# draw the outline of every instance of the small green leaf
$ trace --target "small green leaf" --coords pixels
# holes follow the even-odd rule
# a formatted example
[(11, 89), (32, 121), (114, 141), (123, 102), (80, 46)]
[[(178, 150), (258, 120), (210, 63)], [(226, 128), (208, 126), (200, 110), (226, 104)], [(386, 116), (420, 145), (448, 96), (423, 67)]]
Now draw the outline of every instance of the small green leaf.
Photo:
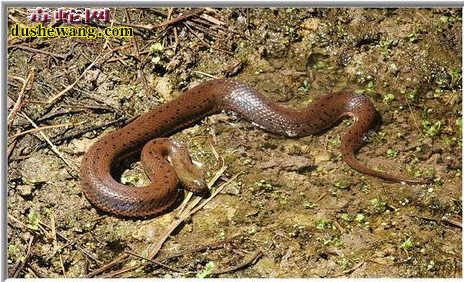
[(305, 200), (303, 204), (303, 206), (307, 209), (313, 208), (315, 205), (315, 204), (307, 200)]
[(317, 229), (321, 230), (325, 228), (327, 224), (327, 221), (325, 219), (321, 219), (317, 221), (316, 226)]
[(343, 213), (341, 216), (341, 218), (345, 221), (349, 222), (353, 221), (353, 220), (350, 215), (346, 214), (348, 213)]
[(38, 230), (39, 222), (38, 214), (36, 212), (32, 211), (30, 211), (30, 213), (28, 215), (29, 222), (28, 227), (29, 227), (34, 230)]
[(408, 238), (400, 247), (404, 249), (404, 250), (408, 250), (412, 249), (413, 245), (412, 240), (411, 242), (411, 238)]
[(355, 218), (355, 221), (360, 222), (364, 221), (365, 217), (363, 214), (359, 213), (358, 213)]
[(215, 267), (215, 266), (214, 262), (210, 261), (205, 266), (205, 267), (202, 272), (197, 274), (196, 277), (199, 278), (206, 278), (210, 276), (213, 271)]
[(342, 247), (344, 245), (343, 241), (341, 241), (338, 237), (334, 237), (336, 238), (333, 238), (332, 242), (335, 247)]
[(373, 92), (375, 89), (374, 83), (373, 81), (369, 81), (367, 87), (367, 89), (366, 90), (370, 92)]
[(346, 270), (348, 266), (348, 260), (345, 258), (343, 258), (340, 262), (339, 260), (339, 264), (342, 270)]
[(125, 176), (124, 174), (121, 178), (121, 183), (124, 184), (128, 184), (133, 186), (137, 185), (136, 184), (139, 180), (139, 176), (135, 174), (133, 175)]
[(164, 48), (162, 44), (160, 43), (156, 43), (152, 45), (151, 45), (150, 49), (152, 53), (157, 53), (163, 50)]
[(350, 179), (346, 178), (347, 179), (341, 179), (337, 181), (333, 184), (334, 186), (342, 190), (345, 190), (349, 188), (352, 184)]
[(398, 153), (398, 151), (392, 149), (388, 149), (387, 152), (387, 156), (392, 158), (397, 157)]
[(386, 94), (383, 99), (385, 103), (386, 102), (391, 101), (395, 99), (395, 98), (394, 94), (388, 93), (390, 94)]
[(438, 135), (441, 129), (442, 123), (440, 120), (432, 124), (432, 123), (427, 120), (423, 120), (422, 123), (422, 125), (426, 130), (427, 135), (431, 137)]

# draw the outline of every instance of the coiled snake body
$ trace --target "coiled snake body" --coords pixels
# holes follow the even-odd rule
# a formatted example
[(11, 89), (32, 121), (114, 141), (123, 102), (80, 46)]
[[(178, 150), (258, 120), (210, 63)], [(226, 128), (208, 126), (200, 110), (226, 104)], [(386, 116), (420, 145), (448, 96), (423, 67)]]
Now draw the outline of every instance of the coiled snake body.
[[(119, 215), (134, 217), (153, 215), (163, 212), (176, 200), (179, 182), (194, 192), (201, 192), (207, 189), (198, 171), (191, 163), (188, 154), (183, 146), (166, 138), (171, 134), (194, 124), (207, 116), (225, 111), (231, 111), (267, 131), (284, 136), (295, 137), (311, 135), (325, 130), (341, 119), (347, 116), (353, 117), (353, 123), (342, 139), (341, 150), (344, 161), (359, 172), (389, 181), (416, 184), (424, 183), (427, 181), (404, 178), (379, 172), (360, 163), (355, 157), (356, 151), (363, 145), (366, 134), (377, 126), (379, 115), (372, 103), (364, 96), (348, 91), (334, 93), (323, 96), (304, 108), (293, 109), (282, 106), (261, 95), (248, 85), (234, 80), (211, 80), (194, 87), (175, 99), (151, 110), (123, 128), (106, 135), (91, 146), (84, 156), (80, 172), (82, 188), (89, 201), (102, 210)], [(131, 187), (118, 182), (111, 176), (111, 168), (132, 153), (140, 151), (143, 146), (141, 158), (145, 170), (152, 181), (150, 185), (143, 187)]]

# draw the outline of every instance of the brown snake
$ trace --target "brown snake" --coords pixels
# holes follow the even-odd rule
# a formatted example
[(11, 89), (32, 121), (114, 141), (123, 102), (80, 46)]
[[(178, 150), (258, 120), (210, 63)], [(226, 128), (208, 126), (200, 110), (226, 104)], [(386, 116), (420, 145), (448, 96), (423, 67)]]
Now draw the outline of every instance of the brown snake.
[[(342, 156), (346, 163), (359, 172), (388, 181), (415, 184), (421, 184), (429, 181), (420, 179), (409, 179), (376, 171), (360, 163), (355, 157), (356, 151), (362, 146), (369, 131), (377, 127), (379, 114), (371, 102), (365, 96), (346, 91), (329, 94), (321, 97), (306, 107), (299, 109), (293, 109), (282, 106), (262, 96), (250, 86), (240, 82), (231, 80), (211, 80), (194, 87), (175, 99), (151, 110), (121, 129), (107, 134), (91, 146), (83, 158), (80, 173), (82, 188), (89, 201), (102, 210), (119, 215), (134, 217), (153, 215), (163, 212), (173, 204), (177, 197), (179, 182), (187, 189), (198, 193), (204, 192), (207, 188), (199, 170), (192, 165), (186, 149), (178, 143), (165, 138), (172, 134), (196, 123), (207, 116), (225, 111), (231, 111), (269, 132), (290, 137), (297, 137), (315, 134), (331, 127), (334, 123), (347, 116), (353, 117), (353, 123), (342, 139), (341, 146)], [(153, 183), (144, 187), (133, 187), (119, 183), (111, 175), (112, 167), (128, 156), (141, 151), (142, 165)]]

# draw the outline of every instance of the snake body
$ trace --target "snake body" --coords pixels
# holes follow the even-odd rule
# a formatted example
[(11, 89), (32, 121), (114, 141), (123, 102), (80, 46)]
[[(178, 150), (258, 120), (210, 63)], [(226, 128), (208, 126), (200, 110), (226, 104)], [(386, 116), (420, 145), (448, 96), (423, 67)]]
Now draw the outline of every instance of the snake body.
[[(379, 114), (368, 98), (349, 91), (338, 92), (322, 96), (304, 108), (296, 109), (284, 107), (261, 95), (250, 86), (236, 80), (210, 80), (196, 86), (169, 102), (154, 108), (121, 129), (107, 134), (91, 146), (83, 158), (80, 173), (83, 192), (90, 202), (102, 210), (119, 215), (133, 217), (156, 215), (168, 209), (176, 199), (179, 182), (176, 172), (166, 160), (171, 150), (165, 138), (158, 150), (152, 139), (166, 137), (198, 122), (207, 116), (226, 111), (232, 112), (269, 132), (290, 137), (308, 136), (325, 130), (344, 117), (349, 116), (353, 117), (353, 123), (341, 140), (342, 157), (349, 166), (362, 173), (389, 181), (415, 184), (424, 183), (424, 180), (409, 179), (376, 171), (359, 162), (355, 157), (356, 151), (362, 146), (369, 131), (377, 127)], [(152, 171), (147, 173), (153, 181), (150, 185), (143, 187), (133, 187), (119, 183), (111, 175), (112, 167), (127, 156), (140, 151), (143, 146), (151, 141), (153, 149), (144, 149), (148, 155), (141, 162)]]

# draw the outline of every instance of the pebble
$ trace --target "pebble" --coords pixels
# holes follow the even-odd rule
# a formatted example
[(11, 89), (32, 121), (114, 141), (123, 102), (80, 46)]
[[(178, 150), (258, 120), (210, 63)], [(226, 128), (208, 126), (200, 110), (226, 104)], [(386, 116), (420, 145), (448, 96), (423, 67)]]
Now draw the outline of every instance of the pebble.
[(32, 185), (18, 185), (17, 188), (17, 190), (21, 196), (27, 196), (31, 195), (32, 191)]

